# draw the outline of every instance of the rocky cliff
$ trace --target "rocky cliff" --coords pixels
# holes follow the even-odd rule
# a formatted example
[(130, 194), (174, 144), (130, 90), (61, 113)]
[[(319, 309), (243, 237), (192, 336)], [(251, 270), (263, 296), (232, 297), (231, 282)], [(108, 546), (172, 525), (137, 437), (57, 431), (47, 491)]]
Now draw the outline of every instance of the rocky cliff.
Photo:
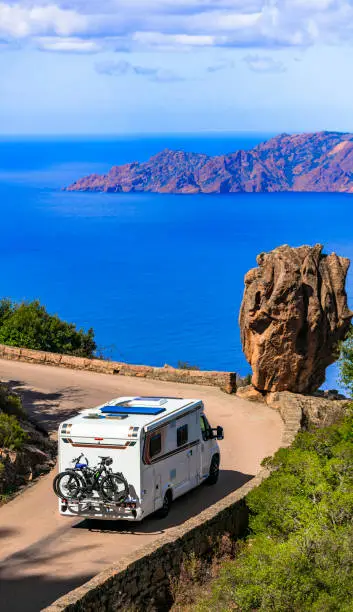
[(275, 192), (284, 191), (353, 192), (353, 134), (348, 134), (333, 132), (292, 135), (283, 134), (259, 145), (249, 151), (240, 150), (230, 154), (213, 157), (181, 151), (165, 150), (143, 163), (136, 162), (114, 167), (105, 175), (94, 174), (78, 180), (66, 189), (70, 191), (139, 192), (178, 193), (182, 194), (193, 193)]
[(345, 282), (350, 261), (333, 253), (329, 255), (322, 254), (322, 245), (294, 248), (284, 245), (268, 253), (262, 253), (257, 258), (258, 267), (249, 271), (245, 277), (245, 290), (240, 315), (241, 336), (244, 353), (253, 370), (252, 382), (255, 388), (263, 392), (284, 391), (307, 393), (315, 391), (325, 381), (325, 368), (336, 360), (338, 342), (345, 338), (353, 313), (348, 309)]

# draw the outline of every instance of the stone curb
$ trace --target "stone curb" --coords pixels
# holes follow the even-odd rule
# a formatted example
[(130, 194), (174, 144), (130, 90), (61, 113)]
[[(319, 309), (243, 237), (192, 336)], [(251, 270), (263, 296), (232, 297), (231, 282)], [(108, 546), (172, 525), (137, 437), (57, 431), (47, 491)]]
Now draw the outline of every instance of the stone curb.
[(142, 365), (135, 365), (119, 362), (96, 359), (89, 359), (53, 353), (0, 345), (0, 358), (36, 364), (54, 366), (107, 374), (111, 375), (130, 376), (142, 378), (153, 379), (169, 382), (175, 382), (218, 387), (225, 392), (230, 394), (235, 393), (237, 388), (236, 381), (237, 376), (235, 372), (208, 371), (179, 369), (169, 366), (161, 367), (157, 367)]

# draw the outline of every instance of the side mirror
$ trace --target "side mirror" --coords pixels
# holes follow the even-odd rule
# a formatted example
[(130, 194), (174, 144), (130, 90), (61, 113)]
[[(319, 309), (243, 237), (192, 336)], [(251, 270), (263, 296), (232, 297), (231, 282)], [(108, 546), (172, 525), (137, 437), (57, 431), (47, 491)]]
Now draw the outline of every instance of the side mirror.
[(217, 426), (216, 434), (217, 440), (223, 440), (224, 438), (224, 431), (223, 427), (219, 426)]

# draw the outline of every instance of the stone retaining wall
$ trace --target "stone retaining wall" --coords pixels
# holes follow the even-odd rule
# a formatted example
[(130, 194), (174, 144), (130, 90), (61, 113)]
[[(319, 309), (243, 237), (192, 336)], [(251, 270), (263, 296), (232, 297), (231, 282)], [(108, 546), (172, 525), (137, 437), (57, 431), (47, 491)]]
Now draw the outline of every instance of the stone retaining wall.
[(218, 551), (223, 534), (228, 534), (231, 538), (236, 539), (243, 535), (247, 526), (248, 511), (243, 497), (262, 481), (267, 473), (264, 469), (259, 475), (239, 489), (206, 510), (177, 527), (170, 530), (163, 536), (129, 556), (123, 558), (120, 562), (99, 574), (87, 583), (64, 596), (45, 609), (45, 612), (106, 612), (116, 610), (123, 612), (151, 612), (168, 610), (171, 599), (171, 583), (179, 578), (182, 561), (193, 553), (197, 558), (204, 557), (212, 558)]
[(330, 426), (340, 421), (345, 415), (352, 401), (348, 399), (328, 399), (320, 396), (296, 394), (288, 391), (271, 393), (265, 396), (265, 401), (270, 407), (279, 411), (286, 425), (286, 433), (283, 442), (283, 446), (289, 446), (293, 441), (297, 433), (300, 429), (321, 428)]
[(96, 359), (89, 359), (54, 353), (39, 351), (0, 345), (0, 358), (44, 365), (48, 365), (115, 375), (132, 376), (143, 378), (155, 379), (161, 381), (185, 383), (219, 387), (227, 393), (236, 393), (236, 373), (228, 372), (177, 369), (170, 366), (158, 367), (139, 365), (132, 365), (120, 362), (111, 361)]
[[(248, 523), (248, 512), (245, 500), (246, 495), (254, 488), (258, 486), (269, 473), (266, 469), (262, 469), (259, 474), (240, 488), (181, 525), (170, 530), (160, 538), (130, 555), (123, 558), (116, 564), (96, 576), (90, 581), (59, 599), (42, 612), (111, 612), (117, 610), (121, 612), (166, 612), (171, 602), (171, 583), (178, 580), (183, 560), (192, 553), (197, 557), (210, 559), (218, 553), (222, 537), (226, 534), (235, 540), (245, 534)], [(281, 446), (286, 447), (291, 443), (301, 427), (301, 413), (292, 401), (286, 410), (281, 400), (281, 413), (284, 423)]]

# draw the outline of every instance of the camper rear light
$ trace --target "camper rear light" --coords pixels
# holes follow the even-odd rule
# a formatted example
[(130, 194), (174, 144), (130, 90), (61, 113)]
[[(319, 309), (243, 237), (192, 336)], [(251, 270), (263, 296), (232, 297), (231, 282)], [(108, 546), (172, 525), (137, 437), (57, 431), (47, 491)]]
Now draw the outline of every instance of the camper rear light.
[(102, 441), (105, 439), (100, 437), (95, 437), (94, 440), (97, 441)]

